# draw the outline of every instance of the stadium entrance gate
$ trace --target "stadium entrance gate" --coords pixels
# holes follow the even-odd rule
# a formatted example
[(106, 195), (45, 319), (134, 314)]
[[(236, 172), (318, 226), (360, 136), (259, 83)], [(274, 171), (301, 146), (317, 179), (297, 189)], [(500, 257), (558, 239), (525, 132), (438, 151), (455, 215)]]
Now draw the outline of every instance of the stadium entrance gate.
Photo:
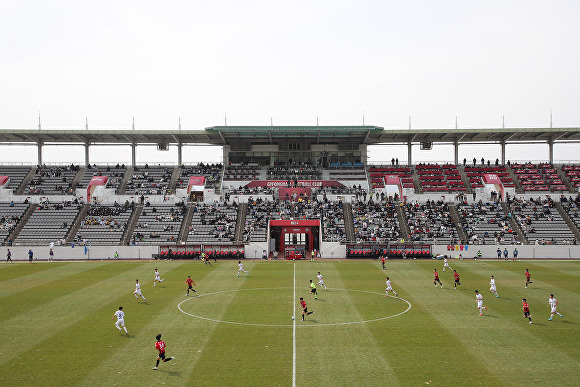
[(314, 250), (319, 250), (320, 232), (320, 220), (270, 220), (270, 238), (275, 241), (274, 245), (278, 251), (283, 252), (285, 256), (287, 252), (304, 253), (305, 258), (308, 253)]

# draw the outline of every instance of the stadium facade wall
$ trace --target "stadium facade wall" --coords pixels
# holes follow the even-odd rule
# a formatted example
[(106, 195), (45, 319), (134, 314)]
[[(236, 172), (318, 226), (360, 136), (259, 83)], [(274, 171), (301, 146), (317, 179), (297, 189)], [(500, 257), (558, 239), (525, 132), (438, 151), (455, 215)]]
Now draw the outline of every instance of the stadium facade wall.
[[(119, 259), (150, 259), (159, 252), (159, 246), (93, 246), (87, 249), (86, 255), (84, 246), (76, 246), (73, 248), (69, 246), (54, 246), (54, 261), (65, 260), (101, 260), (114, 259), (116, 250), (119, 255)], [(41, 260), (45, 261), (48, 259), (50, 247), (46, 246), (11, 246), (13, 247), (4, 246), (5, 249), (10, 249), (12, 253), (12, 259), (15, 260), (27, 261), (29, 248), (33, 251), (35, 260)], [(2, 257), (6, 256), (6, 251), (4, 249)]]

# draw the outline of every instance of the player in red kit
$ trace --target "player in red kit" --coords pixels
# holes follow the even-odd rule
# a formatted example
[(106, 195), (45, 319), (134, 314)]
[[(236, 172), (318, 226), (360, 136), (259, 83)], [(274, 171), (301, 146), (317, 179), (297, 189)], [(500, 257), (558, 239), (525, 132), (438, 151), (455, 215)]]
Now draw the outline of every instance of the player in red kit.
[(531, 274), (530, 274), (528, 269), (525, 269), (525, 275), (526, 279), (525, 288), (527, 288), (529, 284), (530, 284), (534, 282), (530, 280), (531, 276)]
[(153, 367), (153, 371), (158, 369), (159, 361), (163, 359), (163, 362), (167, 362), (175, 358), (173, 357), (166, 358), (166, 349), (165, 351), (166, 346), (164, 342), (161, 339), (162, 334), (158, 334), (156, 337), (157, 342), (155, 343), (155, 347), (159, 352), (159, 354), (156, 360), (156, 365), (157, 366)]
[(457, 285), (461, 285), (459, 277), (459, 275), (455, 269), (453, 274), (454, 278), (454, 287), (455, 291), (457, 289)]
[(300, 300), (300, 304), (302, 308), (302, 321), (306, 320), (305, 319), (305, 316), (308, 315), (312, 314), (314, 312), (308, 312), (307, 308), (307, 304), (306, 303), (301, 296)]
[(434, 281), (433, 281), (435, 288), (437, 285), (437, 283), (439, 283), (442, 289), (443, 286), (439, 278), (438, 273), (435, 268), (434, 270)]
[(188, 286), (186, 297), (187, 296), (189, 295), (189, 291), (191, 290), (196, 293), (197, 293), (195, 289), (193, 289), (192, 285), (195, 286), (195, 282), (188, 276), (188, 277), (185, 282)]
[(524, 298), (523, 300), (522, 298), (523, 306), (524, 317), (529, 319), (529, 323), (532, 324), (532, 316), (530, 313), (529, 306), (526, 299)]

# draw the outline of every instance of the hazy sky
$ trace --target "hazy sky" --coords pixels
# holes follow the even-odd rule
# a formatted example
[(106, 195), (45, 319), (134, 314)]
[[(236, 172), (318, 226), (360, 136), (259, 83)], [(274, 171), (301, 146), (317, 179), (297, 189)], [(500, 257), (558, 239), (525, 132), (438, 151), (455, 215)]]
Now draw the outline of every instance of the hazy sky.
[[(580, 26), (580, 1), (429, 1), (168, 1), (0, 1), (0, 128), (36, 128), (40, 110), (43, 129), (83, 128), (87, 116), (90, 128), (130, 129), (133, 116), (139, 129), (176, 129), (180, 116), (184, 130), (223, 124), (226, 111), (229, 125), (267, 125), (272, 118), (276, 125), (315, 124), (317, 116), (322, 124), (361, 124), (364, 110), (366, 123), (396, 129), (407, 128), (411, 115), (413, 128), (453, 128), (457, 115), (460, 128), (500, 127), (504, 114), (507, 127), (548, 127), (552, 108), (554, 127), (580, 126), (577, 94), (580, 89)], [(33, 147), (19, 148), (18, 155), (37, 154)], [(169, 154), (144, 153), (142, 158), (173, 157)], [(95, 155), (109, 152), (102, 148), (91, 152)], [(62, 152), (55, 151), (55, 160), (63, 157)], [(85, 157), (80, 148), (79, 162)], [(430, 155), (438, 160), (449, 158)]]

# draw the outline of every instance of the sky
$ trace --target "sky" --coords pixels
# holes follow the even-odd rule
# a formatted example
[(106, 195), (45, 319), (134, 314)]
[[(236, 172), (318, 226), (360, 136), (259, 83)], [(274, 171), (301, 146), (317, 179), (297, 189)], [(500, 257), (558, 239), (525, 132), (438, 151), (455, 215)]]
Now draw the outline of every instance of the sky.
[[(577, 91), (580, 87), (580, 26), (580, 1), (467, 1), (463, 0), (385, 1), (142, 1), (63, 1), (0, 0), (0, 129), (37, 128), (40, 113), (42, 129), (82, 129), (87, 122), (92, 129), (130, 129), (134, 118), (137, 129), (176, 129), (180, 118), (183, 129), (198, 129), (223, 124), (225, 115), (230, 125), (314, 125), (318, 117), (321, 125), (358, 125), (362, 123), (393, 129), (420, 128), (454, 128), (457, 116), (458, 128), (482, 128), (507, 127), (548, 127), (551, 119), (554, 127), (580, 127)], [(44, 162), (83, 162), (85, 153), (80, 147), (45, 147)], [(0, 161), (36, 161), (35, 147), (0, 146)], [(508, 148), (508, 158), (539, 160), (547, 158), (547, 146), (534, 145)], [(110, 160), (114, 151), (116, 159), (130, 160), (130, 149), (93, 147), (90, 158), (96, 162)], [(406, 158), (406, 147), (374, 147), (369, 153), (371, 160), (382, 161), (395, 157)], [(441, 144), (432, 151), (416, 152), (414, 160), (452, 161), (451, 148)], [(218, 161), (221, 153), (209, 148), (190, 148), (184, 155), (184, 161)], [(149, 147), (138, 152), (138, 161), (176, 161), (176, 149), (161, 153)], [(499, 147), (461, 147), (460, 157), (499, 158)], [(576, 144), (557, 146), (555, 157), (561, 160), (578, 160), (578, 148)]]

